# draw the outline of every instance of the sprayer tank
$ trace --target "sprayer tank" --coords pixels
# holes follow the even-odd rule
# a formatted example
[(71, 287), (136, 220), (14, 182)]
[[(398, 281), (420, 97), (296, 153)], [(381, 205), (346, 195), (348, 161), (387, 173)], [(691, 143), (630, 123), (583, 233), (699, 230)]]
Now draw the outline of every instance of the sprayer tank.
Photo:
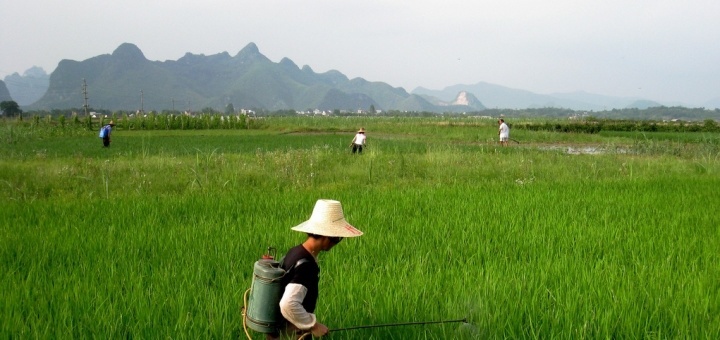
[(279, 262), (272, 259), (260, 259), (254, 263), (253, 277), (247, 310), (247, 322), (249, 327), (254, 330), (263, 333), (272, 333), (278, 328), (282, 320), (279, 308), (279, 301), (283, 292), (282, 280), (285, 272), (280, 266)]

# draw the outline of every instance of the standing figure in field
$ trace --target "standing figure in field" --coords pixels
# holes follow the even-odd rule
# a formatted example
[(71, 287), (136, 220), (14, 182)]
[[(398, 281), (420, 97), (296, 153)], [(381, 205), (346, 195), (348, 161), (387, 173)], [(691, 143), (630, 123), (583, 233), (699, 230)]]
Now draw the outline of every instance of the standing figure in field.
[(323, 251), (328, 251), (345, 238), (361, 236), (363, 233), (349, 224), (344, 217), (340, 201), (320, 199), (316, 203), (310, 219), (292, 228), (292, 230), (307, 233), (307, 239), (301, 244), (290, 249), (283, 259), (281, 264), (282, 268), (288, 272), (285, 277), (286, 286), (279, 304), (282, 316), (287, 321), (280, 333), (268, 335), (268, 339), (276, 339), (282, 335), (295, 335), (309, 332), (315, 337), (320, 337), (328, 334), (328, 327), (318, 321), (314, 313), (319, 293), (319, 278), (320, 270), (317, 260), (319, 253)]
[(510, 130), (508, 126), (505, 122), (504, 119), (500, 118), (498, 122), (499, 124), (499, 128), (498, 132), (499, 136), (499, 143), (503, 146), (508, 146), (509, 136)]
[(112, 127), (116, 126), (115, 125), (113, 121), (111, 120), (108, 124), (102, 127), (100, 131), (99, 137), (102, 138), (104, 147), (110, 147)]
[(357, 133), (354, 137), (350, 145), (352, 148), (352, 153), (362, 153), (363, 148), (366, 144), (366, 139), (365, 132), (364, 128), (360, 128)]

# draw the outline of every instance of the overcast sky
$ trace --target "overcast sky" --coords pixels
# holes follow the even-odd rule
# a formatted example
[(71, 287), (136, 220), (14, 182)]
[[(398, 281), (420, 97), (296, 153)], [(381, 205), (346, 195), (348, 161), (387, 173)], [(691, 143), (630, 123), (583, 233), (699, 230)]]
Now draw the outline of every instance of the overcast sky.
[(337, 70), (351, 78), (360, 77), (404, 88), (409, 92), (419, 86), (438, 90), (451, 85), (484, 82), (545, 94), (576, 91), (698, 105), (720, 97), (720, 0), (556, 0), (542, 1), (520, 0), (446, 0), (442, 1), (360, 0), (194, 0), (0, 0), (0, 79), (15, 72), (21, 73), (33, 66), (39, 66), (51, 73), (62, 59), (81, 61), (102, 54), (111, 54), (121, 43), (136, 44), (150, 61), (177, 60), (187, 53), (211, 55), (226, 51), (234, 56), (250, 42), (256, 43), (261, 53), (276, 63), (286, 56), (300, 66), (308, 65), (318, 72)]

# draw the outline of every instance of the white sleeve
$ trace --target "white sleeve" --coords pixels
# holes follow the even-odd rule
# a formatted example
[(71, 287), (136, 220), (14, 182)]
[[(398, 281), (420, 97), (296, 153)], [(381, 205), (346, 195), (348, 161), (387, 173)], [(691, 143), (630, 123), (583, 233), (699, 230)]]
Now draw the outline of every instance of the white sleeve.
[(302, 305), (302, 303), (307, 293), (307, 288), (300, 284), (294, 283), (289, 283), (286, 287), (283, 295), (280, 301), (280, 310), (284, 318), (301, 330), (307, 330), (313, 327), (316, 323), (316, 319), (315, 315), (306, 311)]

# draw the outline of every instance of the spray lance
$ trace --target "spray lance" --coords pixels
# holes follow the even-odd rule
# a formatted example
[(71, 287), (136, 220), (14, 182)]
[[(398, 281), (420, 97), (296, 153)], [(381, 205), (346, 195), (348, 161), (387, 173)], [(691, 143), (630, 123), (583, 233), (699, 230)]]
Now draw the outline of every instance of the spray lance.
[[(329, 332), (334, 332), (351, 330), (372, 328), (391, 327), (405, 326), (416, 325), (441, 324), (448, 323), (467, 323), (467, 318), (452, 320), (433, 321), (415, 322), (395, 323), (357, 326), (341, 328), (334, 329), (330, 329)], [(302, 340), (309, 336), (311, 337), (313, 333), (307, 332), (299, 336), (298, 340)]]

